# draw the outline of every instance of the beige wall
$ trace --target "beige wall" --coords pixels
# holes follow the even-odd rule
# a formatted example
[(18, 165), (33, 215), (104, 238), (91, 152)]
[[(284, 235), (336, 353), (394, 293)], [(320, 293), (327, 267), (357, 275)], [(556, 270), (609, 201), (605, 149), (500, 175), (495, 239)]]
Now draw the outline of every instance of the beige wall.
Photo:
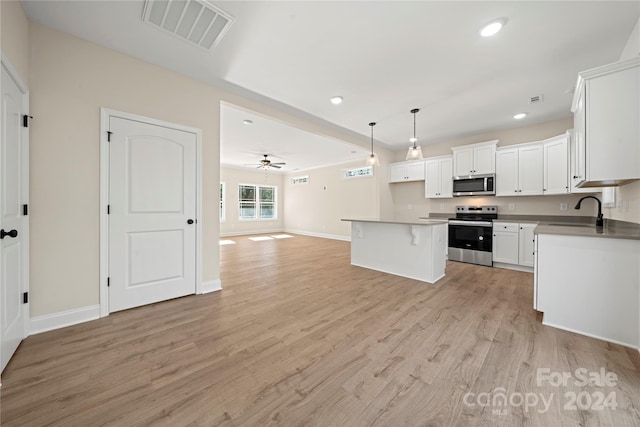
[[(284, 183), (284, 210), (285, 214), (284, 223), (285, 229), (292, 232), (302, 232), (314, 235), (320, 235), (346, 238), (350, 236), (350, 223), (341, 221), (342, 218), (379, 218), (380, 202), (380, 190), (378, 186), (377, 175), (383, 174), (386, 182), (386, 165), (374, 168), (374, 177), (366, 177), (347, 179), (342, 178), (342, 171), (348, 168), (361, 167), (365, 164), (363, 158), (363, 162), (338, 165), (303, 171), (298, 171), (288, 176)], [(309, 184), (291, 185), (289, 177), (309, 175)]]
[(19, 1), (13, 1), (1, 0), (0, 5), (0, 48), (3, 55), (7, 58), (14, 70), (18, 73), (24, 84), (29, 85), (29, 25), (25, 14)]
[[(433, 144), (423, 145), (422, 148), (424, 157), (431, 157), (452, 154), (451, 147), (499, 139), (498, 147), (502, 147), (515, 144), (537, 141), (545, 139), (562, 134), (567, 130), (573, 128), (573, 118), (568, 110), (566, 118), (548, 122), (500, 130), (473, 135)], [(395, 161), (405, 161), (406, 150), (394, 152)]]
[[(497, 205), (502, 214), (528, 215), (571, 215), (594, 216), (597, 211), (594, 204), (593, 208), (586, 205), (580, 210), (572, 209), (582, 195), (525, 196), (519, 197), (462, 197), (443, 199), (424, 199), (425, 182), (408, 183), (390, 184), (394, 210), (394, 216), (401, 219), (412, 219), (432, 213), (453, 213), (456, 205), (474, 204), (487, 205)], [(434, 145), (423, 146), (423, 152), (425, 157), (451, 154), (451, 147), (498, 139), (500, 147), (516, 144), (541, 140), (561, 134), (573, 127), (572, 118), (568, 118), (544, 123), (496, 131), (457, 139)], [(396, 161), (404, 160), (407, 151), (395, 152)], [(561, 211), (560, 206), (563, 202), (569, 206), (567, 211)]]
[[(248, 170), (225, 167), (221, 167), (220, 174), (220, 181), (225, 183), (226, 188), (225, 201), (225, 219), (220, 225), (220, 230), (221, 236), (225, 236), (244, 234), (251, 234), (266, 233), (276, 231), (282, 231), (284, 227), (284, 211), (283, 198), (284, 190), (283, 185), (284, 179), (284, 175), (271, 172)], [(239, 184), (269, 185), (277, 187), (277, 206), (278, 212), (276, 220), (239, 220), (238, 189)]]
[(211, 87), (150, 64), (31, 22), (30, 26), (31, 52), (31, 114), (35, 117), (31, 131), (30, 191), (31, 195), (31, 313), (34, 317), (99, 303), (99, 164), (100, 106), (202, 129), (203, 133), (203, 217), (200, 222), (203, 228), (203, 281), (219, 279), (219, 249), (217, 241), (219, 226), (217, 219), (217, 188), (219, 180), (219, 116), (220, 94)]

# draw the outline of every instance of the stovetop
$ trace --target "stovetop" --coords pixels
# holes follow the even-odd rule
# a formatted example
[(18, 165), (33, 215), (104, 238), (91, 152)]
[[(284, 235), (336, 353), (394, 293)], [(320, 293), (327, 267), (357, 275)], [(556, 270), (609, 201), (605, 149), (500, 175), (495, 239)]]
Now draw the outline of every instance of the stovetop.
[(488, 206), (480, 206), (465, 205), (461, 206), (456, 206), (456, 216), (450, 219), (475, 221), (482, 220), (493, 220), (498, 218), (498, 207), (494, 205)]

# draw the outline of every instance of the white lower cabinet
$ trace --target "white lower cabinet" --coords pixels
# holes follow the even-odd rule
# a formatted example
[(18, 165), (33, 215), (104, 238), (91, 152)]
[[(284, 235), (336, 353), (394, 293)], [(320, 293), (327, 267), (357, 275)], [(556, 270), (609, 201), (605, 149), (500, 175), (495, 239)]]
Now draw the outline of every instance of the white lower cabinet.
[(640, 262), (640, 240), (546, 234), (537, 234), (536, 264), (534, 280), (534, 308), (544, 313), (543, 324), (634, 348), (640, 348)]
[[(518, 267), (534, 267), (534, 258), (533, 231), (537, 224), (528, 223), (493, 222), (493, 262), (499, 264), (495, 265), (499, 267), (506, 263), (504, 267), (509, 268), (511, 265), (514, 269)], [(527, 268), (526, 271), (533, 271)]]

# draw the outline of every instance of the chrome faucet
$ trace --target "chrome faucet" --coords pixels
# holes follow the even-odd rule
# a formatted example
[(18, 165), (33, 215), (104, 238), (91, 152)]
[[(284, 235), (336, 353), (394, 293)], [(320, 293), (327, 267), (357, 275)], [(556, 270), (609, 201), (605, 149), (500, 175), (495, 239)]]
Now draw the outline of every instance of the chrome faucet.
[(591, 198), (596, 200), (598, 204), (598, 213), (596, 221), (596, 227), (603, 227), (604, 224), (602, 210), (602, 206), (601, 202), (597, 197), (593, 196), (583, 196), (578, 202), (575, 207), (576, 210), (579, 210), (581, 206), (582, 201), (586, 199)]

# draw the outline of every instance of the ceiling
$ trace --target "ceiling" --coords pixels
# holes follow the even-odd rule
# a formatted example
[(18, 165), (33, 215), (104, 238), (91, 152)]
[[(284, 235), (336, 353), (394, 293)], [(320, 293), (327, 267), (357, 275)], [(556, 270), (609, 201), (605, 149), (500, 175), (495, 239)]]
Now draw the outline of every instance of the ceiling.
[[(141, 20), (145, 1), (26, 1), (22, 2), (29, 19), (206, 82), (259, 97), (263, 101), (368, 137), (370, 121), (376, 121), (375, 140), (394, 150), (407, 149), (413, 130), (412, 108), (421, 108), (416, 117), (420, 145), (496, 130), (568, 117), (577, 72), (617, 60), (640, 14), (640, 2), (522, 1), (289, 1), (210, 1), (235, 19), (222, 41), (211, 52), (191, 45)], [(222, 110), (221, 163), (240, 165), (258, 161), (262, 154), (273, 154), (273, 161), (286, 161), (288, 170), (301, 169), (345, 159), (345, 155), (362, 156), (362, 148), (344, 147), (335, 141), (293, 129), (255, 114), (252, 128), (240, 124), (251, 114), (226, 105)], [(508, 19), (504, 29), (494, 37), (483, 38), (477, 33), (484, 24), (501, 17)], [(328, 101), (334, 95), (344, 96), (343, 104), (335, 106)], [(527, 118), (515, 122), (513, 114), (527, 112)], [(543, 102), (529, 104), (530, 97), (543, 95)]]

